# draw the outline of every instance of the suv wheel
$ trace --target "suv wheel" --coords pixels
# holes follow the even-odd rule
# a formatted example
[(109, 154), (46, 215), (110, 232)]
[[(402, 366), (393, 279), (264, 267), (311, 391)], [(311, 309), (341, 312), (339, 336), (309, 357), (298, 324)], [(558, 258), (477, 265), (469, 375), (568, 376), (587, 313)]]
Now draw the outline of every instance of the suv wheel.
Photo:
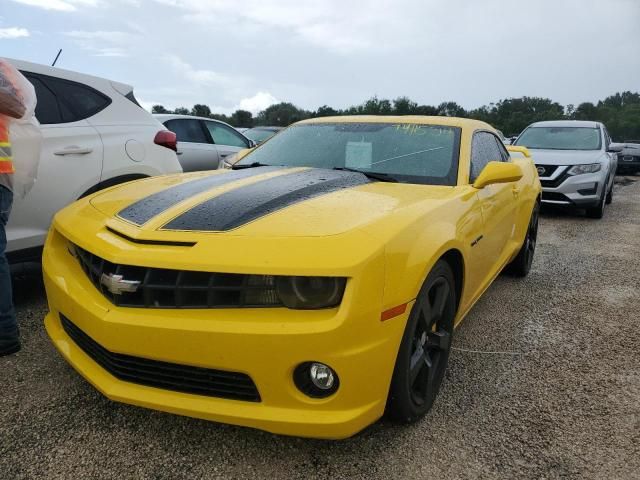
[(599, 219), (603, 218), (606, 198), (604, 189), (601, 197), (597, 205), (586, 209), (586, 215), (590, 218)]
[(613, 188), (614, 188), (613, 184), (612, 184), (606, 196), (605, 203), (608, 205), (612, 203), (613, 199)]

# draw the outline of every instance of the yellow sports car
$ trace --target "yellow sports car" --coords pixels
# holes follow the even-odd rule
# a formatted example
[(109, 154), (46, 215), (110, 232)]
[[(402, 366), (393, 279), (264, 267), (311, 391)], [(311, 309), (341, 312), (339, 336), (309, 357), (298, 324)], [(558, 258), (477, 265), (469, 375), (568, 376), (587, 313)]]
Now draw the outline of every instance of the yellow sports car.
[(255, 149), (243, 153), (232, 169), (144, 179), (94, 194), (57, 213), (45, 249), (43, 263), (50, 308), (45, 327), (58, 350), (74, 368), (108, 398), (153, 409), (292, 435), (338, 439), (353, 435), (387, 413), (401, 422), (414, 422), (431, 409), (446, 370), (454, 329), (505, 266), (521, 277), (529, 271), (534, 254), (541, 187), (526, 148), (513, 159), (489, 124), (467, 119), (411, 116), (395, 117), (361, 116), (317, 119), (298, 122)]

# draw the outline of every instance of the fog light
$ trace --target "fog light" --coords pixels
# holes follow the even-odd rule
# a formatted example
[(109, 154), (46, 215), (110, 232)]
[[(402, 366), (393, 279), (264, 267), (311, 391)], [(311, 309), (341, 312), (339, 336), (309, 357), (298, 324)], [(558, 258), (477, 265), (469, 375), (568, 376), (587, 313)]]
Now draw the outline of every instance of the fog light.
[(318, 362), (306, 362), (299, 365), (294, 372), (294, 382), (299, 390), (308, 396), (315, 398), (322, 398), (327, 397), (336, 392), (339, 386), (339, 380), (337, 374), (332, 368), (325, 364)]
[(335, 377), (330, 367), (321, 363), (317, 363), (313, 362), (311, 366), (310, 371), (310, 377), (314, 385), (323, 390), (327, 390), (331, 389), (334, 383)]

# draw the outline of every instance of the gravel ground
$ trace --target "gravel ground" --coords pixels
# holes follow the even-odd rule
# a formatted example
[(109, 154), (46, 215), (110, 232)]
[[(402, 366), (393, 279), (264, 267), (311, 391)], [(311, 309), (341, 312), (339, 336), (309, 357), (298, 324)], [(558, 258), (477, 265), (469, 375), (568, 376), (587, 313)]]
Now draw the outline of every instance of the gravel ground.
[(640, 181), (632, 183), (618, 177), (615, 200), (600, 221), (551, 210), (542, 216), (538, 249), (531, 274), (524, 281), (503, 276), (496, 281), (457, 331), (447, 377), (433, 411), (418, 424), (405, 428), (382, 420), (351, 440), (332, 442), (282, 437), (258, 431), (184, 418), (110, 402), (100, 395), (62, 360), (48, 341), (42, 325), (47, 303), (38, 274), (19, 273), (15, 280), (17, 310), (25, 347), (16, 357), (0, 358), (0, 479), (35, 478), (363, 478), (640, 478)]

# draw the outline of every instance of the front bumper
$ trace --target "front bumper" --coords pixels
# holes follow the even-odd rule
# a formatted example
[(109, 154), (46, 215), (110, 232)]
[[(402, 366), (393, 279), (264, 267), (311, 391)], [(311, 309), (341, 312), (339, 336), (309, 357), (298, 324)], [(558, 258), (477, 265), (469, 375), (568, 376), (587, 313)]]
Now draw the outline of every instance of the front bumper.
[[(279, 434), (336, 439), (351, 436), (375, 421), (383, 414), (398, 347), (410, 308), (404, 315), (380, 323), (380, 304), (370, 299), (381, 298), (384, 270), (378, 259), (363, 267), (362, 274), (350, 279), (341, 306), (335, 309), (311, 311), (295, 311), (284, 308), (196, 310), (153, 309), (116, 307), (97, 291), (66, 247), (66, 240), (54, 231), (48, 239), (43, 260), (44, 278), (51, 312), (45, 318), (46, 329), (54, 344), (65, 359), (98, 390), (112, 400), (172, 413), (256, 428)], [(260, 401), (252, 402), (188, 393), (136, 384), (114, 377), (77, 345), (62, 327), (61, 314), (107, 351), (163, 362), (243, 373), (251, 378), (259, 391)], [(319, 361), (330, 365), (340, 376), (340, 389), (327, 399), (312, 399), (300, 392), (293, 383), (293, 372), (296, 366), (307, 361)]]
[(603, 190), (606, 186), (607, 181), (606, 172), (602, 170), (596, 173), (571, 176), (566, 173), (571, 167), (570, 166), (559, 166), (554, 170), (553, 175), (540, 177), (542, 188), (542, 202), (548, 204), (563, 206), (571, 206), (581, 208), (591, 207), (597, 205), (601, 198)]

